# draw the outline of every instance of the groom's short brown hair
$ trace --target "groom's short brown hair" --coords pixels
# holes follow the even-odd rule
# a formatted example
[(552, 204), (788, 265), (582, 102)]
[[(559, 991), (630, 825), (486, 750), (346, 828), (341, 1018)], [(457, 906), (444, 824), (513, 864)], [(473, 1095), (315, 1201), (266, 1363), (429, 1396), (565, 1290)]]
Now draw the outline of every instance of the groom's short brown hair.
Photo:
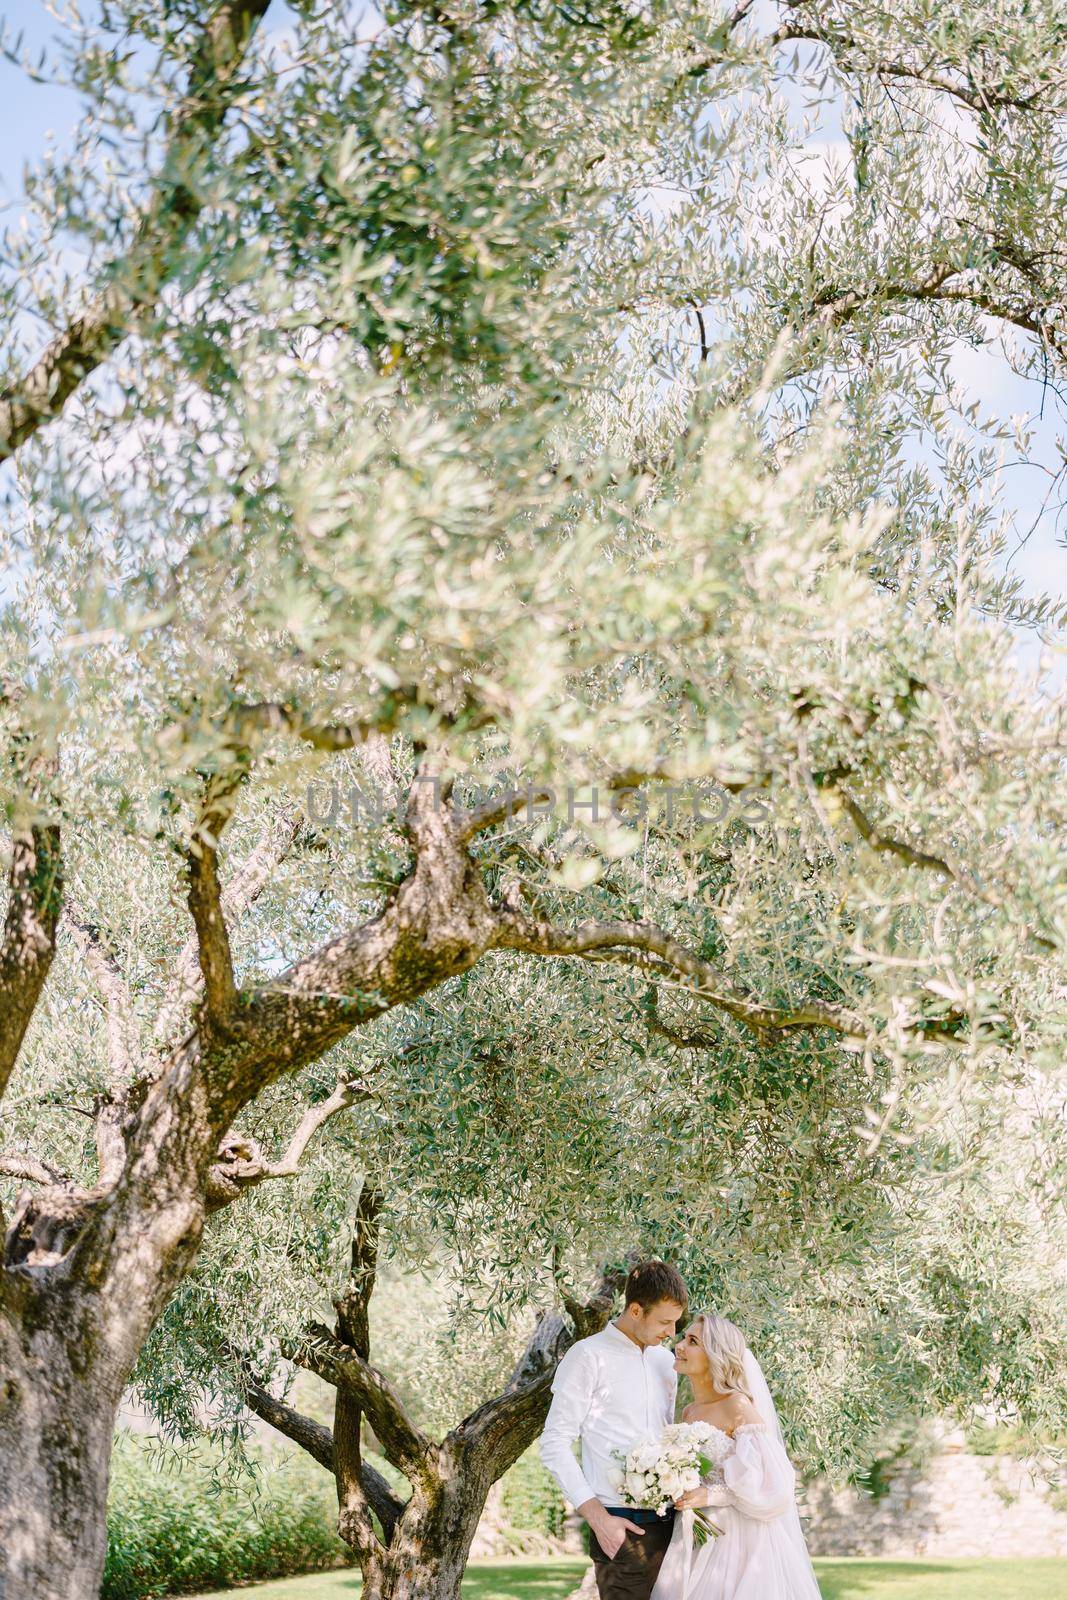
[(679, 1304), (684, 1311), (688, 1304), (688, 1293), (686, 1285), (679, 1272), (672, 1266), (662, 1260), (652, 1259), (634, 1265), (628, 1274), (624, 1292), (624, 1304), (628, 1306), (636, 1302), (645, 1310), (661, 1302), (667, 1301)]

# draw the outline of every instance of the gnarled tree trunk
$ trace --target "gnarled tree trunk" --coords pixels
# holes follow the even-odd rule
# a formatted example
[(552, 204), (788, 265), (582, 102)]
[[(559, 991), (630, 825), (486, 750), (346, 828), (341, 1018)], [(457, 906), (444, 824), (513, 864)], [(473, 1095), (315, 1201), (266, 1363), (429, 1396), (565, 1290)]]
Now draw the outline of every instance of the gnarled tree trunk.
[[(458, 1600), (470, 1549), (491, 1488), (535, 1439), (547, 1415), (554, 1369), (574, 1338), (599, 1330), (607, 1320), (621, 1277), (607, 1273), (587, 1304), (566, 1300), (569, 1323), (557, 1312), (542, 1314), (512, 1375), (501, 1392), (462, 1420), (439, 1444), (426, 1437), (410, 1419), (390, 1381), (369, 1363), (369, 1305), (375, 1278), (381, 1193), (366, 1183), (357, 1208), (349, 1274), (343, 1294), (336, 1299), (336, 1331), (313, 1323), (302, 1341), (288, 1352), (297, 1362), (337, 1388), (333, 1433), (273, 1396), (246, 1371), (249, 1408), (300, 1445), (335, 1475), (339, 1504), (338, 1531), (360, 1560), (364, 1600)], [(363, 1458), (361, 1430), (366, 1417), (383, 1452), (411, 1486), (404, 1502)]]
[[(139, 1061), (134, 1053), (130, 998), (117, 965), (92, 929), (71, 921), (94, 964), (109, 1006), (109, 1050), (116, 1091), (97, 1105), (98, 1182), (85, 1189), (33, 1157), (0, 1156), (0, 1175), (24, 1178), (40, 1187), (20, 1194), (13, 1216), (0, 1225), (0, 1600), (92, 1600), (98, 1593), (105, 1553), (108, 1465), (117, 1410), (144, 1340), (196, 1256), (206, 1216), (262, 1180), (291, 1174), (315, 1129), (363, 1092), (348, 1082), (306, 1113), (281, 1161), (269, 1161), (251, 1140), (231, 1134), (233, 1119), (266, 1083), (316, 1058), (360, 1023), (472, 964), (492, 940), (494, 915), (448, 814), (429, 810), (424, 791), (410, 830), (428, 845), (390, 906), (355, 937), (336, 940), (291, 970), (284, 983), (241, 995), (234, 979), (214, 843), (232, 812), (240, 770), (207, 782), (202, 816), (188, 850), (189, 894), (201, 979), (189, 1034), (166, 1055)], [(58, 854), (58, 840), (37, 826), (15, 842), (5, 938), (0, 945), (0, 1092), (8, 1080), (52, 958), (57, 924), (58, 869), (40, 870)], [(322, 990), (342, 997), (352, 988), (386, 996), (371, 1004), (321, 1000)], [(364, 974), (353, 987), (340, 972), (351, 962)]]
[(4, 1600), (91, 1600), (99, 1591), (106, 1549), (106, 1506), (112, 1438), (122, 1396), (145, 1336), (196, 1252), (204, 1210), (194, 1202), (160, 1207), (150, 1214), (133, 1213), (114, 1229), (100, 1226), (110, 1208), (100, 1195), (56, 1185), (23, 1200), (8, 1231), (0, 1280), (0, 1596)]
[(0, 1313), (0, 1532), (0, 1593), (4, 1600), (79, 1600), (97, 1593), (103, 1568), (106, 1536), (105, 1515), (111, 1440), (122, 1389), (104, 1362), (93, 1360), (98, 1331), (96, 1308), (77, 1301), (64, 1307), (62, 1314), (20, 1324)]
[(458, 1600), (471, 1545), (491, 1486), (484, 1476), (458, 1462), (448, 1463), (439, 1457), (440, 1480), (432, 1492), (418, 1491), (409, 1500), (386, 1548), (365, 1569), (364, 1600)]

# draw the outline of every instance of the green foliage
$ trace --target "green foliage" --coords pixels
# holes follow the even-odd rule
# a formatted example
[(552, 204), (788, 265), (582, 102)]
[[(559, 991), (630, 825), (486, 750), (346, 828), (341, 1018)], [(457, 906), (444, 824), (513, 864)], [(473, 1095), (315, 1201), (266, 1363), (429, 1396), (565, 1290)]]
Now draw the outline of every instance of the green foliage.
[(501, 1506), (509, 1528), (517, 1532), (532, 1531), (554, 1538), (562, 1536), (565, 1522), (565, 1507), (554, 1480), (548, 1475), (535, 1451), (531, 1449), (518, 1459), (501, 1480)]
[(119, 1436), (113, 1456), (103, 1600), (143, 1600), (339, 1566), (349, 1563), (352, 1554), (336, 1535), (336, 1497), (331, 1479), (301, 1455), (273, 1459), (259, 1482), (246, 1475), (232, 1480), (222, 1474), (218, 1453), (199, 1451), (172, 1459), (137, 1435)]
[(887, 1455), (878, 1456), (864, 1469), (855, 1473), (851, 1480), (876, 1502), (885, 1498), (889, 1493), (895, 1471), (907, 1457), (907, 1445), (902, 1445)]
[[(1028, 452), (1026, 428), (976, 413), (956, 368), (961, 348), (985, 346), (1036, 376), (1063, 359), (1062, 24), (1051, 0), (788, 6), (811, 46), (790, 59), (747, 8), (736, 30), (703, 3), (390, 5), (363, 34), (348, 7), (294, 6), (288, 33), (254, 40), (225, 129), (196, 159), (197, 220), (162, 253), (169, 277), (93, 390), (19, 454), (0, 528), (11, 583), (0, 607), (0, 673), (30, 686), (18, 713), (61, 747), (68, 895), (114, 956), (131, 996), (131, 1057), (160, 1061), (191, 1025), (168, 991), (190, 927), (174, 864), (205, 771), (239, 761), (247, 779), (220, 858), (226, 884), (312, 782), (345, 795), (337, 818), (305, 822), (231, 939), (238, 983), (247, 991), (395, 905), (412, 841), (347, 803), (351, 787), (410, 782), (422, 751), (456, 779), (456, 797), (544, 782), (559, 803), (475, 838), (471, 860), (496, 915), (516, 905), (552, 928), (624, 927), (581, 961), (492, 949), (466, 974), (367, 1025), (247, 1107), (239, 1129), (275, 1152), (342, 1067), (375, 1091), (325, 1130), (300, 1178), (264, 1185), (210, 1223), (201, 1259), (153, 1334), (136, 1379), (169, 1432), (190, 1435), (203, 1399), (231, 1444), (240, 1435), (240, 1387), (223, 1339), (248, 1351), (263, 1378), (288, 1380), (278, 1345), (326, 1308), (344, 1269), (356, 1185), (371, 1171), (386, 1193), (384, 1271), (407, 1291), (375, 1309), (375, 1349), (426, 1426), (448, 1426), (504, 1377), (532, 1313), (636, 1246), (676, 1258), (699, 1299), (735, 1316), (765, 1363), (802, 1464), (849, 1471), (917, 1410), (985, 1406), (1038, 1430), (1065, 1407), (1062, 1126), (1067, 924), (1062, 701), (1018, 672), (1018, 629), (1054, 632), (1064, 605), (1003, 573), (1017, 537), (994, 486), (1005, 451)], [(67, 50), (88, 110), (77, 159), (44, 161), (4, 250), (5, 382), (68, 299), (69, 237), (84, 241), (87, 275), (110, 283), (159, 157), (152, 133), (185, 113), (195, 12), (120, 0), (98, 27), (71, 19)], [(87, 1106), (115, 1086), (102, 994), (67, 927), (5, 1107), (5, 1150), (30, 1148), (89, 1186), (97, 1176)], [(666, 786), (752, 790), (759, 814), (707, 820)], [(300, 732), (361, 723), (390, 730), (377, 752), (330, 752)], [(700, 972), (633, 945), (633, 922), (705, 963)], [(600, 794), (599, 816), (567, 807), (567, 785)]]
[(1036, 1449), (1063, 1452), (1067, 1447), (1067, 1438), (1061, 1433), (1048, 1432), (1037, 1438), (1016, 1426), (997, 1424), (975, 1419), (966, 1430), (966, 1448), (971, 1453), (982, 1457), (1005, 1456), (1026, 1459), (1034, 1455)]

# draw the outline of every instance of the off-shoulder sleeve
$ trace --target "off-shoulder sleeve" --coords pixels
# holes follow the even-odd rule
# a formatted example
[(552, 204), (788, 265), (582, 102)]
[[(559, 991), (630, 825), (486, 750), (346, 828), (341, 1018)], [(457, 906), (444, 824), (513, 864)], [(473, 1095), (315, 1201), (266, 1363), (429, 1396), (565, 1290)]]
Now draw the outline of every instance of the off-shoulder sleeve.
[(771, 1521), (786, 1512), (795, 1501), (795, 1472), (777, 1438), (764, 1426), (749, 1423), (738, 1428), (734, 1436), (735, 1448), (722, 1466), (724, 1484), (723, 1501), (744, 1515), (760, 1522)]

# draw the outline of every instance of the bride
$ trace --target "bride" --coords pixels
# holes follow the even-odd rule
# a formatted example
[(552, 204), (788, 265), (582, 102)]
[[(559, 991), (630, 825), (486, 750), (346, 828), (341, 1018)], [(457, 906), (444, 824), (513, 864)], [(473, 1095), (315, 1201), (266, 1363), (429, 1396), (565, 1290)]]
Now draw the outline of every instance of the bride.
[[(675, 1352), (675, 1369), (690, 1380), (695, 1401), (683, 1413), (682, 1421), (709, 1423), (733, 1441), (733, 1447), (701, 1487), (684, 1494), (675, 1504), (681, 1512), (650, 1600), (819, 1600), (820, 1595), (795, 1504), (795, 1473), (787, 1457), (775, 1408), (760, 1367), (737, 1328), (728, 1320), (705, 1312), (697, 1315), (684, 1334)], [(710, 1518), (723, 1532), (694, 1549), (692, 1508), (712, 1507)]]

